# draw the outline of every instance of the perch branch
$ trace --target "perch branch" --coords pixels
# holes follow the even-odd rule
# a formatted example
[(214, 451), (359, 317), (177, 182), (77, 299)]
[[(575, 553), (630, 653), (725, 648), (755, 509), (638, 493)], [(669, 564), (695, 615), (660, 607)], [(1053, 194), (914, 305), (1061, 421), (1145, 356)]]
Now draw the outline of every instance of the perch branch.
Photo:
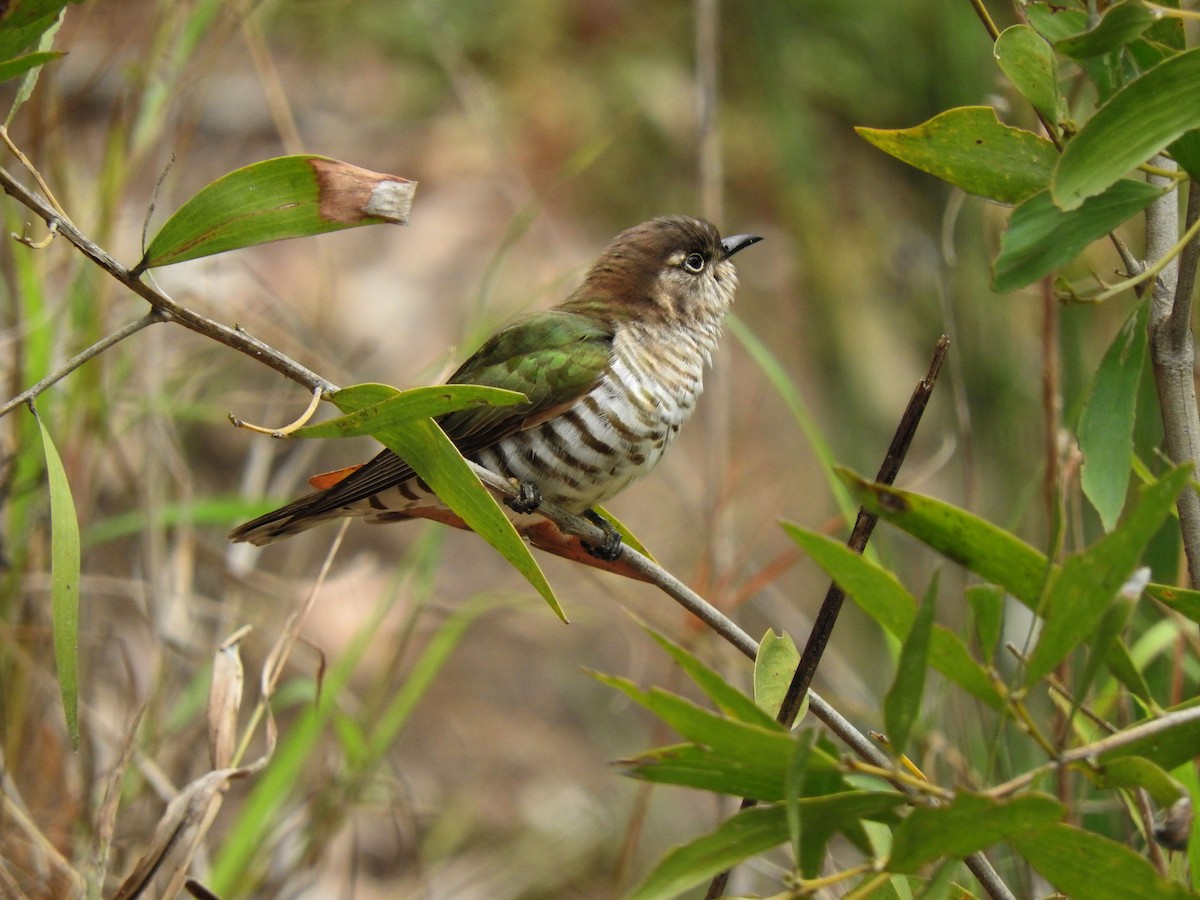
[(0, 418), (17, 407), (32, 400), (87, 361), (99, 355), (122, 340), (150, 325), (167, 320), (158, 310), (152, 309), (149, 313), (107, 336), (73, 357), (57, 370), (29, 388), (0, 406)]

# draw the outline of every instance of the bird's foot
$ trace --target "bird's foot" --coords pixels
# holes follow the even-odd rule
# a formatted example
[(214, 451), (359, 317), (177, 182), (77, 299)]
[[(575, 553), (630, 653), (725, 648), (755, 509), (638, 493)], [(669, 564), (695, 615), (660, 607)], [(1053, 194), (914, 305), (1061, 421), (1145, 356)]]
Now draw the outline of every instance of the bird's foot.
[(620, 534), (612, 524), (602, 516), (594, 511), (589, 509), (583, 513), (584, 517), (601, 528), (606, 536), (600, 545), (594, 545), (586, 541), (581, 541), (581, 546), (591, 555), (599, 559), (611, 562), (618, 558), (621, 552), (622, 538)]
[(540, 491), (533, 482), (516, 482), (517, 493), (515, 497), (505, 498), (504, 503), (517, 513), (526, 514), (535, 512), (541, 504), (542, 498)]

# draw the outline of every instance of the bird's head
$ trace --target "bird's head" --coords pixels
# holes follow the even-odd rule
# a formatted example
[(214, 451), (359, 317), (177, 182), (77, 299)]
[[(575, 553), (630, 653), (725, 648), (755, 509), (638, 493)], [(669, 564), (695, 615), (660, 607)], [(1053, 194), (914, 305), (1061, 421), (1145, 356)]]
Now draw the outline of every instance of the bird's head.
[(762, 238), (750, 234), (722, 239), (715, 226), (701, 219), (677, 216), (657, 218), (633, 227), (619, 234), (601, 255), (565, 306), (615, 320), (630, 319), (678, 324), (699, 317), (710, 319), (723, 316), (732, 303), (738, 279), (731, 256)]

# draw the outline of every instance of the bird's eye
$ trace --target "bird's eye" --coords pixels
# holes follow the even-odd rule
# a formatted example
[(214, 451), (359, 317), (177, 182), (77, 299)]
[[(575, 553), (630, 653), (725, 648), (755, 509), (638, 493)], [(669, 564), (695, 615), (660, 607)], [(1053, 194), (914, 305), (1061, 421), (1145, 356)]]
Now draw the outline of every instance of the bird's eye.
[(693, 252), (686, 257), (683, 263), (684, 268), (691, 273), (699, 273), (704, 270), (705, 262), (703, 255), (697, 252)]

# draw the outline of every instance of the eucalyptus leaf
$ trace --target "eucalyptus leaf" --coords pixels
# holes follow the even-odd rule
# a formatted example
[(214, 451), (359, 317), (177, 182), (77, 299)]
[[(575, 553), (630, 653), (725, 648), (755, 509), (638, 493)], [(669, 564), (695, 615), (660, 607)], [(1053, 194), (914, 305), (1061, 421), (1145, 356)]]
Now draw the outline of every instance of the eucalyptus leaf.
[(905, 753), (911, 729), (918, 716), (924, 691), (932, 631), (935, 619), (937, 578), (935, 578), (919, 608), (901, 648), (894, 679), (884, 699), (884, 719), (888, 738), (897, 755)]
[(768, 728), (777, 728), (774, 718), (757, 705), (755, 701), (738, 690), (722, 675), (703, 663), (694, 655), (643, 623), (642, 628), (661, 648), (667, 652), (692, 680), (723, 713), (738, 720)]
[[(759, 707), (773, 717), (777, 715), (793, 679), (800, 660), (800, 653), (791, 636), (786, 633), (777, 634), (769, 628), (760, 643), (754, 666), (754, 690), (755, 700)], [(803, 709), (797, 721), (803, 718)]]
[[(841, 543), (825, 535), (785, 522), (783, 528), (859, 606), (892, 636), (903, 639), (908, 633), (916, 616), (917, 601), (901, 584), (894, 574), (854, 552)], [(934, 625), (930, 638), (929, 664), (974, 696), (996, 709), (1003, 707), (1003, 699), (983, 668), (976, 663), (958, 636), (943, 626)]]
[(1001, 294), (1030, 284), (1069, 262), (1094, 241), (1104, 236), (1129, 219), (1162, 194), (1164, 189), (1130, 179), (1122, 179), (1098, 196), (1091, 197), (1074, 209), (1066, 212), (1055, 205), (1048, 191), (1041, 191), (1020, 203), (1013, 211), (1001, 240), (1000, 251), (993, 265), (993, 288)]
[(1112, 531), (1124, 506), (1133, 457), (1133, 440), (1138, 390), (1147, 350), (1147, 326), (1149, 299), (1140, 302), (1125, 322), (1105, 353), (1096, 372), (1079, 424), (1078, 435), (1083, 461), (1081, 476), (1082, 489), (1095, 508), (1106, 531)]
[(1077, 209), (1087, 198), (1103, 193), (1129, 171), (1145, 162), (1189, 131), (1200, 127), (1200, 103), (1195, 102), (1196, 86), (1200, 81), (1200, 47), (1167, 59), (1118, 91), (1086, 122), (1066, 146), (1053, 175), (1051, 193), (1055, 204), (1065, 210)]
[(1086, 59), (1119, 50), (1143, 33), (1155, 23), (1156, 16), (1138, 0), (1126, 0), (1109, 7), (1094, 27), (1084, 32), (1055, 41), (1055, 48), (1064, 55), (1079, 60)]
[(1001, 124), (992, 107), (962, 107), (949, 110), (916, 127), (900, 130), (856, 129), (857, 133), (878, 148), (904, 162), (976, 195), (1002, 203), (1017, 203), (1046, 188), (1058, 158), (1058, 152), (1051, 142), (1028, 131)]
[(55, 661), (60, 692), (72, 748), (79, 749), (78, 700), (78, 631), (81, 564), (79, 526), (70, 486), (61, 460), (48, 431), (39, 416), (38, 423), (42, 439), (49, 485), (51, 525), (51, 613)]
[(1194, 896), (1181, 885), (1162, 879), (1148, 860), (1126, 845), (1070, 825), (1060, 823), (1009, 838), (1012, 846), (1051, 884), (1065, 895), (1073, 897), (1086, 897), (1090, 900), (1129, 900), (1133, 898), (1155, 898), (1159, 900), (1180, 900)]
[(1044, 624), (1036, 646), (1026, 665), (1025, 685), (1030, 686), (1050, 672), (1071, 650), (1089, 638), (1121, 588), (1136, 568), (1146, 544), (1171, 512), (1178, 494), (1190, 482), (1191, 466), (1185, 465), (1168, 472), (1159, 481), (1142, 488), (1137, 503), (1118, 528), (1098, 540), (1084, 551), (1067, 558), (1051, 585), (1044, 607)]
[(1030, 833), (1060, 820), (1066, 811), (1062, 804), (1047, 795), (1030, 793), (1008, 801), (997, 801), (980, 794), (959, 791), (948, 805), (937, 807), (919, 807), (913, 810), (894, 831), (892, 849), (887, 865), (888, 872), (915, 873), (921, 866), (942, 858), (961, 858), (1019, 834)]
[(1159, 807), (1166, 808), (1187, 794), (1186, 788), (1157, 764), (1141, 756), (1122, 756), (1108, 759), (1094, 768), (1090, 766), (1080, 766), (1081, 770), (1094, 784), (1103, 789), (1121, 788), (1126, 789), (1144, 788)]
[[(289, 436), (299, 438), (340, 438), (367, 435), (416, 419), (431, 418), (462, 409), (480, 406), (510, 406), (528, 402), (524, 394), (497, 388), (474, 385), (447, 384), (399, 391), (388, 387), (382, 395), (377, 385), (356, 385), (342, 389), (333, 398), (335, 404), (351, 404), (357, 407), (354, 412), (326, 421), (301, 427)], [(365, 400), (369, 405), (358, 406)]]
[[(745, 809), (726, 820), (713, 832), (672, 851), (630, 896), (632, 900), (667, 900), (741, 862), (788, 841), (789, 833), (786, 810), (780, 805)], [(896, 793), (856, 791), (844, 794), (800, 800), (798, 804), (805, 838), (823, 846), (834, 832), (866, 818), (886, 816), (904, 800)]]
[(407, 224), (416, 183), (398, 176), (381, 174), (322, 156), (294, 155), (266, 160), (238, 169), (207, 185), (169, 218), (151, 242), (135, 272), (277, 240), (314, 235), (365, 225), (385, 223)]
[(1005, 29), (995, 41), (993, 52), (999, 66), (1021, 95), (1050, 122), (1057, 123), (1061, 117), (1061, 100), (1057, 83), (1058, 61), (1049, 43), (1030, 26), (1019, 24)]

